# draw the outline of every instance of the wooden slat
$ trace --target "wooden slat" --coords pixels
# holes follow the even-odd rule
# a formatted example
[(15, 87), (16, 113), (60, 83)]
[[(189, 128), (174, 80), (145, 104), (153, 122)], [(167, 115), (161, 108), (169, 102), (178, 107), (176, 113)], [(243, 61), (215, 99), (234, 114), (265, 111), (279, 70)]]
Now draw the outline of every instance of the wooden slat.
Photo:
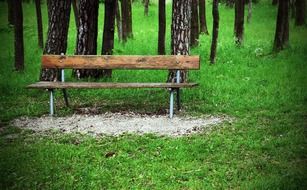
[(92, 55), (78, 55), (72, 56), (50, 55), (42, 55), (42, 68), (64, 68), (87, 69), (163, 69), (198, 70), (200, 61), (199, 56), (174, 56), (170, 55), (162, 56), (116, 56), (104, 55), (100, 56)]
[(73, 89), (71, 88), (80, 89), (100, 89), (106, 88), (104, 89), (111, 88), (189, 88), (194, 87), (198, 85), (197, 83), (178, 83), (180, 84), (172, 83), (107, 83), (87, 82), (63, 82), (65, 83), (59, 82), (38, 82), (27, 86), (27, 88), (46, 89)]

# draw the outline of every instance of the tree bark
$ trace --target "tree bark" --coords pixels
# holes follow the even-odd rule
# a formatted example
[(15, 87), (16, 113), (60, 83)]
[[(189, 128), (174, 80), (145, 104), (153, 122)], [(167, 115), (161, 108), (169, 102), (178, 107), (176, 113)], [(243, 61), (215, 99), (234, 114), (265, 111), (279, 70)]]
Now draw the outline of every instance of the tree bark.
[(127, 1), (129, 0), (121, 0), (121, 7), (122, 23), (122, 39), (124, 43), (127, 41), (128, 37), (127, 24), (128, 24), (127, 17), (128, 13), (127, 12)]
[(119, 1), (117, 0), (116, 1), (116, 23), (117, 27), (118, 39), (120, 41), (122, 41), (123, 32), (122, 27), (121, 10), (120, 12), (121, 9), (121, 6)]
[(127, 24), (128, 38), (133, 38), (132, 22), (132, 7), (131, 0), (128, 0), (127, 3), (128, 10), (127, 13)]
[[(52, 54), (59, 55), (62, 53), (66, 54), (67, 44), (67, 39), (69, 24), (70, 12), (71, 4), (71, 0), (64, 0), (66, 1), (58, 0), (47, 0), (48, 12), (48, 31), (47, 40), (44, 51), (44, 54)], [(42, 69), (40, 79), (44, 81), (56, 81), (60, 79), (60, 72), (56, 69)]]
[(159, 23), (158, 40), (158, 54), (160, 55), (164, 55), (165, 53), (165, 41), (166, 23), (166, 15), (165, 4), (165, 0), (159, 0)]
[(192, 0), (191, 7), (191, 38), (190, 43), (191, 47), (194, 47), (198, 45), (199, 33), (199, 23), (198, 16), (199, 18), (198, 11), (198, 0)]
[(22, 0), (15, 0), (14, 3), (14, 32), (15, 36), (14, 40), (15, 46), (15, 69), (18, 71), (24, 70), (24, 49), (23, 30), (23, 15), (22, 4)]
[(248, 12), (247, 19), (247, 23), (250, 23), (252, 16), (252, 0), (249, 0), (248, 5)]
[[(175, 55), (189, 55), (190, 51), (190, 43), (191, 29), (190, 31), (191, 25), (191, 0), (173, 0), (172, 13), (171, 39), (171, 44), (172, 54)], [(170, 71), (168, 77), (168, 82), (175, 82), (176, 80), (176, 71)], [(186, 82), (187, 80), (187, 71), (180, 71), (180, 82)]]
[(38, 44), (40, 48), (43, 48), (43, 28), (42, 21), (41, 6), (41, 0), (35, 0), (36, 12), (37, 19), (37, 23), (38, 39)]
[(132, 15), (131, 0), (122, 0), (122, 14), (123, 32), (123, 41), (126, 42), (128, 38), (132, 38), (133, 37), (132, 28)]
[(71, 0), (74, 14), (76, 28), (78, 29), (79, 27), (79, 3), (78, 1), (80, 0)]
[(279, 51), (283, 49), (288, 45), (289, 39), (289, 1), (287, 0), (283, 1), (279, 1), (277, 17), (276, 28), (273, 51)]
[(144, 3), (144, 15), (147, 16), (148, 16), (149, 2), (149, 0), (145, 0)]
[[(105, 0), (105, 17), (104, 26), (103, 39), (102, 50), (101, 54), (104, 55), (111, 55), (113, 54), (114, 42), (115, 21), (116, 9), (116, 1), (112, 0)], [(110, 78), (112, 75), (112, 70), (108, 69), (107, 70), (103, 70), (103, 77), (105, 77)]]
[(214, 64), (216, 61), (217, 43), (219, 27), (219, 15), (218, 4), (218, 0), (213, 0), (213, 6), (212, 10), (213, 20), (213, 27), (211, 48), (210, 59), (211, 64)]
[(14, 26), (14, 14), (13, 5), (13, 1), (11, 0), (7, 0), (8, 8), (8, 24), (12, 26), (13, 24)]
[(208, 28), (207, 29), (206, 14), (206, 1), (204, 0), (199, 0), (199, 12), (200, 28), (200, 33), (205, 33), (203, 34), (209, 35)]
[(236, 0), (235, 5), (235, 23), (234, 27), (235, 33), (235, 41), (237, 45), (241, 45), (243, 41), (244, 25), (244, 9), (245, 3), (244, 5), (244, 0)]
[[(78, 20), (79, 26), (77, 34), (77, 48), (75, 54), (80, 55), (96, 55), (97, 53), (97, 45), (98, 23), (98, 15), (99, 1), (97, 0), (80, 0), (79, 9), (79, 18)], [(75, 77), (79, 79), (83, 78), (87, 78), (91, 77), (96, 79), (101, 77), (103, 75), (103, 71), (102, 70), (94, 69), (77, 69), (73, 71)]]
[(297, 26), (301, 26), (305, 25), (306, 21), (305, 22), (306, 1), (307, 0), (296, 0), (295, 5), (296, 5), (296, 9), (295, 24)]

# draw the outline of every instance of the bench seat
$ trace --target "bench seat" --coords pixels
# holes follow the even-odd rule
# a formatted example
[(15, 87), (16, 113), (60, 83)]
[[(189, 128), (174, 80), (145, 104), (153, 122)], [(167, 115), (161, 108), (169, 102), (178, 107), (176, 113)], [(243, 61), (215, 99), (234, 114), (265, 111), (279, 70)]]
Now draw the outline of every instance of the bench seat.
[(114, 88), (112, 89), (119, 88), (117, 89), (124, 88), (191, 88), (199, 85), (196, 83), (118, 83), (98, 82), (38, 82), (27, 86), (27, 88), (36, 89), (107, 89)]
[[(74, 55), (69, 56), (63, 54), (59, 55), (43, 55), (41, 61), (41, 69), (55, 69), (60, 71), (57, 77), (61, 77), (61, 81), (41, 81), (27, 86), (27, 88), (34, 89), (47, 89), (50, 94), (50, 98), (49, 102), (50, 106), (50, 115), (54, 115), (54, 91), (57, 89), (62, 89), (66, 106), (69, 106), (67, 93), (66, 89), (117, 89), (140, 88), (160, 88), (169, 89), (170, 93), (170, 103), (169, 114), (171, 119), (173, 117), (174, 101), (174, 92), (176, 92), (177, 98), (177, 109), (180, 110), (180, 88), (191, 88), (199, 85), (196, 83), (181, 83), (181, 76), (180, 71), (196, 70), (200, 70), (200, 60), (199, 56), (177, 55), (156, 55), (152, 56), (146, 55)], [(104, 69), (141, 70), (171, 70), (175, 72), (174, 76), (172, 76), (172, 83), (144, 83), (132, 82), (134, 83), (100, 82), (84, 82), (78, 81), (70, 82), (66, 82), (64, 69)]]

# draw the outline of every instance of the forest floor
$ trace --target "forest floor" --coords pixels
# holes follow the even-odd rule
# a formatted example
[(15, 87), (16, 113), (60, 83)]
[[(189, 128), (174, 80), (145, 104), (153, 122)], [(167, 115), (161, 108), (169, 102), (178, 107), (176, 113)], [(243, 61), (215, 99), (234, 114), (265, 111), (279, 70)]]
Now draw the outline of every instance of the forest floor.
[[(17, 127), (13, 121), (23, 118), (27, 118), (38, 123), (34, 127), (46, 127), (49, 117), (45, 117), (48, 112), (48, 93), (37, 90), (25, 89), (27, 85), (37, 82), (39, 78), (42, 50), (38, 47), (36, 30), (35, 7), (33, 3), (24, 3), (25, 70), (21, 72), (14, 71), (14, 29), (7, 25), (7, 7), (5, 2), (0, 1), (0, 66), (0, 189), (307, 189), (307, 53), (307, 26), (296, 27), (292, 18), (290, 22), (290, 46), (278, 53), (272, 52), (277, 12), (277, 7), (272, 6), (270, 1), (261, 1), (253, 6), (252, 21), (244, 27), (244, 41), (241, 47), (236, 46), (233, 37), (234, 9), (228, 8), (220, 3), (220, 25), (217, 52), (217, 61), (215, 65), (209, 64), (212, 24), (211, 8), (212, 4), (210, 0), (207, 3), (207, 21), (210, 35), (200, 35), (199, 46), (191, 49), (191, 55), (200, 55), (201, 59), (200, 71), (189, 71), (189, 81), (199, 83), (199, 87), (182, 91), (182, 101), (183, 111), (175, 116), (182, 118), (205, 118), (213, 115), (213, 123), (220, 118), (227, 120), (214, 125), (205, 126), (205, 130), (194, 134), (172, 137), (165, 135), (146, 134), (140, 135), (126, 133), (122, 135), (93, 137), (92, 135), (76, 133), (67, 133), (59, 131), (37, 132)], [(123, 89), (121, 90), (68, 90), (71, 108), (66, 108), (61, 93), (56, 92), (55, 97), (56, 115), (55, 120), (78, 117), (85, 108), (99, 108), (98, 112), (89, 114), (94, 118), (112, 112), (115, 119), (120, 119), (119, 113), (135, 113), (137, 118), (141, 115), (167, 117), (169, 92), (161, 89)], [(157, 55), (158, 17), (158, 7), (153, 3), (149, 8), (149, 17), (144, 17), (144, 7), (136, 2), (133, 6), (133, 28), (134, 38), (123, 44), (115, 36), (114, 55)], [(139, 71), (114, 70), (111, 79), (102, 79), (98, 81), (121, 82), (165, 82), (167, 77), (168, 71)], [(76, 30), (72, 11), (69, 30), (67, 55), (75, 54)], [(170, 47), (171, 5), (167, 4), (166, 54), (171, 52)], [(99, 21), (98, 50), (97, 54), (101, 53), (104, 12), (103, 4), (100, 4)], [(47, 30), (47, 10), (46, 3), (42, 3), (44, 34)], [(67, 81), (73, 81), (70, 70), (66, 70)], [(39, 118), (46, 119), (44, 124)], [(229, 122), (226, 118), (234, 118)]]

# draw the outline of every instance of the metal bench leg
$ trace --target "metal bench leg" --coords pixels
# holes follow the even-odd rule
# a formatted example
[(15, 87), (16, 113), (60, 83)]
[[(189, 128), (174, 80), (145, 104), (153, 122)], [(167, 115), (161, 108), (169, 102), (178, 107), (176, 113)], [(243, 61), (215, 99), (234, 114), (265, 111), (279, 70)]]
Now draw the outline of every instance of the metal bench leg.
[(63, 93), (65, 104), (68, 108), (69, 106), (68, 95), (66, 89), (63, 89)]
[(173, 111), (174, 97), (174, 91), (175, 90), (171, 89), (170, 94), (170, 108), (169, 115), (170, 113), (169, 117), (172, 118), (173, 118)]
[[(68, 97), (66, 89), (61, 90), (63, 91), (64, 100), (67, 107), (69, 107)], [(65, 82), (65, 74), (64, 69), (61, 69), (61, 82)], [(64, 56), (64, 53), (61, 53), (62, 56)]]
[(49, 101), (50, 105), (50, 115), (53, 116), (54, 114), (54, 98), (53, 89), (49, 89), (50, 97), (50, 103)]
[(180, 88), (178, 88), (176, 93), (177, 97), (176, 99), (177, 101), (177, 110), (179, 111), (181, 109), (180, 100)]

